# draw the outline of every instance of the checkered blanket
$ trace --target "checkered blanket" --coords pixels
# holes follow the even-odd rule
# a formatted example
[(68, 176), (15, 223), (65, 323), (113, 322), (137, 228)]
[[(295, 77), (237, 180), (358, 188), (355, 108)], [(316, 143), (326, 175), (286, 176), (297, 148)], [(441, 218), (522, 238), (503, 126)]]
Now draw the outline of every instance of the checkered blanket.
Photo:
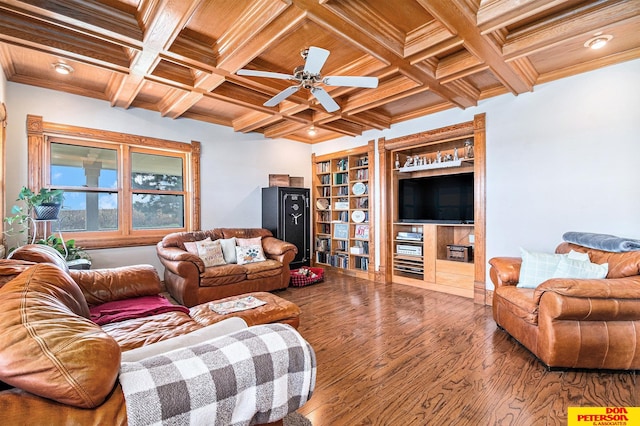
[(138, 362), (122, 362), (119, 378), (125, 397), (129, 425), (245, 425), (274, 422), (301, 407), (311, 396), (315, 385), (316, 371), (315, 353), (311, 347), (294, 328), (283, 324), (270, 324), (251, 327), (192, 346), (147, 358)]

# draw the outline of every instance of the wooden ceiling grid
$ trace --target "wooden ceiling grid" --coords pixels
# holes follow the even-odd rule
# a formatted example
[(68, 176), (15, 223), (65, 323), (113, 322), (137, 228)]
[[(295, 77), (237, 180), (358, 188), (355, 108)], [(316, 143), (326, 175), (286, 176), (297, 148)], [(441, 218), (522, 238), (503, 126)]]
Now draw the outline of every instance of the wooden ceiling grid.
[[(231, 127), (238, 132), (258, 132), (272, 138), (284, 137), (310, 144), (346, 135), (354, 136), (370, 129), (384, 129), (398, 122), (455, 107), (464, 108), (477, 105), (478, 101), (506, 93), (516, 95), (533, 90), (535, 85), (640, 57), (640, 0), (404, 0), (400, 3), (383, 0), (67, 0), (38, 1), (0, 0), (0, 62), (8, 81), (44, 87), (109, 101), (113, 107), (151, 109), (169, 118), (190, 118)], [(331, 51), (321, 74), (377, 76), (380, 85), (376, 89), (325, 87), (341, 108), (328, 114), (307, 90), (300, 90), (275, 107), (265, 107), (262, 103), (294, 83), (284, 80), (239, 76), (234, 73), (242, 68), (290, 74), (305, 61), (299, 53), (312, 45)], [(599, 50), (586, 49), (584, 43), (599, 33), (614, 36), (608, 45)], [(56, 61), (71, 65), (75, 72), (65, 76), (52, 73)], [(306, 132), (312, 124), (319, 133), (312, 137)]]

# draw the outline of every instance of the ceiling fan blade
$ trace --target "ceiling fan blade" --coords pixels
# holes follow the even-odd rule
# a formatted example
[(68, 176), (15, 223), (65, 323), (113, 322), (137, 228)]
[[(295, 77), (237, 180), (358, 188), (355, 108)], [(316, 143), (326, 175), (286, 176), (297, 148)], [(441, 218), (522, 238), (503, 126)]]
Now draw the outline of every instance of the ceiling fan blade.
[(324, 107), (327, 112), (333, 112), (340, 109), (339, 105), (335, 102), (331, 96), (323, 88), (319, 87), (315, 87), (311, 89), (312, 93), (320, 103)]
[(311, 46), (309, 47), (307, 56), (304, 68), (304, 71), (311, 74), (319, 74), (328, 57), (330, 53), (329, 51), (321, 48)]
[(378, 84), (378, 77), (351, 76), (328, 76), (323, 78), (322, 82), (327, 85), (332, 86), (362, 87), (363, 88), (377, 88)]
[(285, 89), (264, 103), (263, 105), (269, 107), (275, 106), (291, 95), (299, 90), (300, 86), (292, 86), (286, 89)]
[(247, 69), (241, 69), (236, 72), (237, 75), (246, 76), (263, 77), (279, 79), (291, 80), (295, 80), (293, 76), (291, 75), (280, 73), (260, 71)]

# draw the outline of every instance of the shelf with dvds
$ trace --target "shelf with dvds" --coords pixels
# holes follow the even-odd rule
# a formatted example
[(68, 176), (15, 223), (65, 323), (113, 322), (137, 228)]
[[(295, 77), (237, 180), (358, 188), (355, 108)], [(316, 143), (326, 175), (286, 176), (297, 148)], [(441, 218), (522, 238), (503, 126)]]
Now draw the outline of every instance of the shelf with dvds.
[(372, 141), (366, 146), (319, 156), (312, 154), (313, 186), (312, 190), (314, 214), (313, 235), (316, 242), (315, 247), (316, 252), (313, 258), (316, 266), (331, 267), (339, 271), (365, 278), (373, 279), (374, 268), (369, 261), (374, 258), (371, 242), (373, 237), (371, 211), (369, 207), (372, 203), (369, 189), (372, 185), (374, 142)]

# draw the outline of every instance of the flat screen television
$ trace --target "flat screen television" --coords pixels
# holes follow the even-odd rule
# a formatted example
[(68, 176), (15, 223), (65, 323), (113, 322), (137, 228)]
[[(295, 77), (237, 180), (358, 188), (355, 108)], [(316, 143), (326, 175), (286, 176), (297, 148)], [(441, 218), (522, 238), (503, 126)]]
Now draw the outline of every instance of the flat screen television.
[(474, 223), (474, 182), (473, 173), (458, 174), (404, 179), (399, 179), (398, 208), (398, 218), (400, 222), (430, 223)]

